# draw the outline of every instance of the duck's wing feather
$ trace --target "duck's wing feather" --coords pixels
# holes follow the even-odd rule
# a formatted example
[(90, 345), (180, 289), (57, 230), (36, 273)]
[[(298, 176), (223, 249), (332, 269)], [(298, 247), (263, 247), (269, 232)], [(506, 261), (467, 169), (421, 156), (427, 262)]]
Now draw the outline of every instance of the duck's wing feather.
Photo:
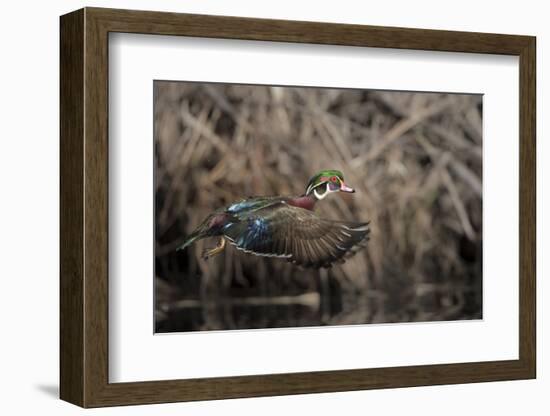
[(311, 211), (289, 205), (282, 201), (276, 204), (240, 215), (239, 220), (226, 225), (223, 232), (226, 237), (237, 249), (250, 253), (262, 256), (286, 258), (291, 262), (307, 267), (328, 267), (336, 261), (342, 261), (347, 257), (354, 254), (356, 250), (368, 240), (369, 230), (368, 223), (333, 221), (320, 218)]

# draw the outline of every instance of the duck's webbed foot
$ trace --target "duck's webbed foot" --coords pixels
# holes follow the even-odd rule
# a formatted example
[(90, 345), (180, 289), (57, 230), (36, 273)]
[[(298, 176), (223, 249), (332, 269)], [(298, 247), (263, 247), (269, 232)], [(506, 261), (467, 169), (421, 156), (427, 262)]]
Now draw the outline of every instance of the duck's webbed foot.
[(202, 258), (206, 260), (207, 259), (216, 255), (220, 253), (224, 250), (225, 246), (225, 238), (221, 237), (217, 246), (213, 248), (209, 249), (205, 249), (202, 254)]

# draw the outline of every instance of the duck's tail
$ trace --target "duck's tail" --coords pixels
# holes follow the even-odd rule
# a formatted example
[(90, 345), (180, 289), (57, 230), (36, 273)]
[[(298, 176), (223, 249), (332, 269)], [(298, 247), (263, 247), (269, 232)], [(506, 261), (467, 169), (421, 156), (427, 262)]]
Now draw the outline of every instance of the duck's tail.
[(203, 230), (197, 229), (196, 229), (189, 235), (181, 245), (176, 248), (176, 251), (179, 251), (185, 249), (185, 248), (193, 243), (198, 240), (205, 237), (205, 236), (201, 231)]

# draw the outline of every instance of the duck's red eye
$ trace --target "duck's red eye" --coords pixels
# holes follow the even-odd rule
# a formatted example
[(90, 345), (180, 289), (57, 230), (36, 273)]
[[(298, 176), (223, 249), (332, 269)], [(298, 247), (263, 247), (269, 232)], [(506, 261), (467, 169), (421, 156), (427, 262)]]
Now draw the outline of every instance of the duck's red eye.
[(332, 177), (331, 178), (332, 183), (333, 182), (337, 182), (337, 178), (338, 177), (334, 176)]

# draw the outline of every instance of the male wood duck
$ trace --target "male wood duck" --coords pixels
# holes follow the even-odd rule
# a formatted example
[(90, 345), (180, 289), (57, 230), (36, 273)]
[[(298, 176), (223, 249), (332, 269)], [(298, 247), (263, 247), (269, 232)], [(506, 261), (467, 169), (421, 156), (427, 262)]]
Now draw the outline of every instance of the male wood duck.
[(227, 241), (243, 252), (261, 256), (283, 258), (292, 263), (306, 267), (329, 267), (336, 261), (342, 262), (354, 253), (368, 241), (369, 231), (368, 222), (334, 221), (318, 217), (313, 211), (316, 202), (335, 192), (354, 193), (354, 189), (345, 185), (342, 173), (336, 170), (324, 170), (311, 177), (304, 195), (296, 197), (251, 197), (219, 209), (210, 215), (192, 232), (178, 249), (183, 249), (199, 239), (216, 236), (220, 236), (219, 244), (215, 248), (206, 250), (202, 255), (205, 259), (221, 253), (224, 249)]

